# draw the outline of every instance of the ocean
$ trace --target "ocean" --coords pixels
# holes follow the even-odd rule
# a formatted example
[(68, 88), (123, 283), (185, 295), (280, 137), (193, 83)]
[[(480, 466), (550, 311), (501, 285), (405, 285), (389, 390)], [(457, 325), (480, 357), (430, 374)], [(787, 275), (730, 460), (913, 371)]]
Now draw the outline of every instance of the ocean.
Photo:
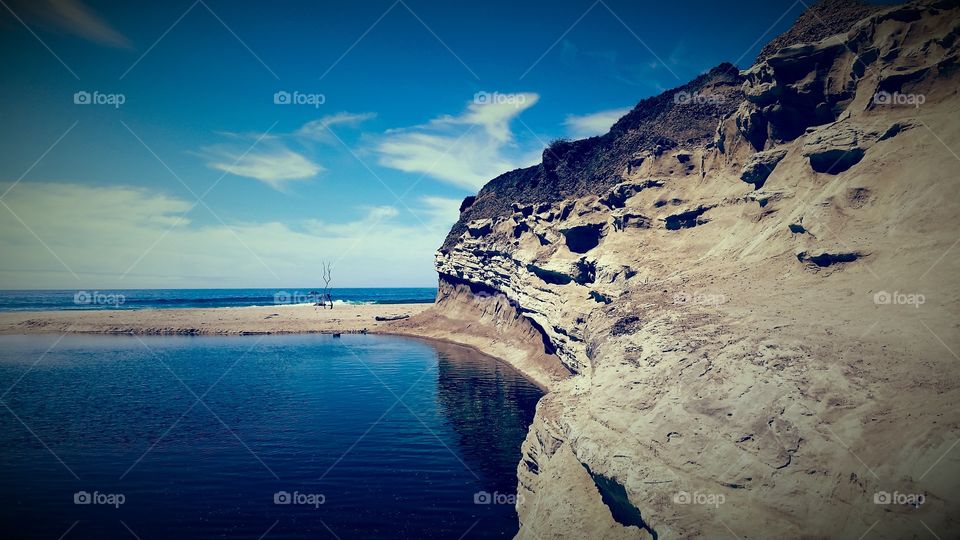
[[(250, 289), (130, 289), (100, 290), (91, 289), (79, 290), (16, 290), (0, 291), (0, 311), (86, 310), (121, 309), (158, 309), (235, 307), (313, 303), (320, 298), (321, 289), (296, 288)], [(330, 290), (334, 303), (357, 304), (383, 304), (432, 303), (436, 296), (437, 288), (338, 288)]]

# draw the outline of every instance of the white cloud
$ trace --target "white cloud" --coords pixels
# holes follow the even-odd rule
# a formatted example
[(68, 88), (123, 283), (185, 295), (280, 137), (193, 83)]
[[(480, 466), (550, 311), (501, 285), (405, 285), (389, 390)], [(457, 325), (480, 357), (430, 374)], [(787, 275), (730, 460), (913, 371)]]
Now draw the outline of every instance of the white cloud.
[(518, 144), (510, 126), (511, 121), (538, 101), (539, 95), (532, 93), (515, 94), (486, 94), (490, 98), (483, 103), (471, 102), (466, 110), (458, 116), (443, 115), (424, 125), (387, 131), (376, 145), (381, 165), (407, 172), (424, 174), (474, 192), (492, 178), (509, 170), (533, 164), (538, 160), (532, 152), (543, 148), (523, 148)]
[(295, 135), (309, 139), (327, 142), (334, 140), (329, 130), (333, 126), (342, 125), (354, 127), (361, 123), (376, 117), (376, 113), (360, 113), (338, 112), (306, 123), (293, 134)]
[(367, 208), (364, 216), (353, 221), (342, 223), (332, 223), (320, 220), (308, 220), (304, 225), (304, 229), (312, 234), (341, 238), (361, 237), (384, 221), (397, 217), (401, 213), (393, 206), (376, 206)]
[[(334, 261), (334, 286), (425, 286), (434, 283), (433, 256), (456, 217), (453, 199), (429, 197), (409, 202), (420, 221), (411, 217), (406, 207), (380, 206), (360, 209), (358, 217), (340, 222), (307, 221), (290, 223), (274, 221), (202, 225), (198, 221), (210, 222), (202, 205), (181, 220), (181, 215), (193, 206), (190, 201), (147, 190), (127, 187), (94, 187), (72, 184), (31, 182), (18, 184), (3, 200), (80, 279), (76, 279), (12, 214), (0, 205), (0, 252), (8, 255), (0, 259), (0, 288), (41, 288), (242, 287), (256, 286), (284, 288), (315, 285), (322, 260)], [(9, 185), (0, 184), (0, 193)]]
[[(233, 143), (210, 146), (203, 149), (201, 155), (205, 156), (209, 167), (234, 175), (251, 178), (262, 182), (279, 191), (284, 191), (290, 181), (309, 179), (326, 169), (302, 155), (289, 149), (275, 137), (266, 137), (257, 142), (251, 141), (240, 144)], [(227, 135), (242, 139), (248, 139), (253, 136)]]
[(308, 122), (292, 133), (269, 134), (220, 132), (219, 135), (233, 140), (234, 142), (209, 146), (202, 149), (200, 155), (206, 158), (209, 167), (235, 175), (256, 179), (279, 191), (285, 191), (289, 182), (307, 179), (325, 171), (324, 167), (304, 155), (289, 148), (286, 143), (295, 139), (331, 143), (335, 140), (329, 128), (339, 125), (354, 127), (375, 117), (376, 113), (358, 113), (340, 112)]
[(568, 136), (575, 139), (586, 138), (607, 133), (612, 125), (631, 110), (630, 108), (620, 108), (583, 115), (568, 115), (564, 123)]

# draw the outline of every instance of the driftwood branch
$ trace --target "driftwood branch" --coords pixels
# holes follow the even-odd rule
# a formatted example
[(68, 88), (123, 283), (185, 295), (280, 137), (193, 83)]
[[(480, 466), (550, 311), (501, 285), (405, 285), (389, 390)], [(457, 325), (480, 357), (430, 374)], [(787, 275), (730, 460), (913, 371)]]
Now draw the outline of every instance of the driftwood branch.
[(332, 289), (330, 284), (332, 280), (332, 263), (324, 261), (321, 263), (322, 267), (322, 279), (324, 282), (324, 287), (320, 298), (317, 304), (319, 307), (333, 309), (333, 303), (331, 291)]

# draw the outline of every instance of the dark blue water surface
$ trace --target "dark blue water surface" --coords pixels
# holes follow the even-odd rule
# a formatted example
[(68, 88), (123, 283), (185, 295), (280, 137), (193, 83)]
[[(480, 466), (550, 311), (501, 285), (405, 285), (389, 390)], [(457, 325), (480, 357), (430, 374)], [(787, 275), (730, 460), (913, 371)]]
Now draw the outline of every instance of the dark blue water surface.
[[(319, 300), (322, 289), (317, 288), (249, 289), (132, 289), (36, 290), (0, 291), (0, 311), (52, 310), (202, 308), (233, 307), (298, 303), (313, 303)], [(333, 301), (350, 304), (383, 304), (432, 303), (436, 298), (437, 288), (337, 288), (331, 290)]]
[[(228, 337), (0, 336), (0, 510), (0, 538), (82, 538), (271, 538), (510, 538), (518, 529), (517, 516), (510, 495), (514, 493), (521, 445), (541, 392), (507, 366), (459, 347), (396, 337), (347, 335), (342, 338), (314, 335)], [(475, 504), (478, 492), (499, 493), (498, 504)], [(75, 504), (84, 491), (101, 504)], [(275, 504), (288, 499), (281, 491), (300, 502), (321, 504)]]

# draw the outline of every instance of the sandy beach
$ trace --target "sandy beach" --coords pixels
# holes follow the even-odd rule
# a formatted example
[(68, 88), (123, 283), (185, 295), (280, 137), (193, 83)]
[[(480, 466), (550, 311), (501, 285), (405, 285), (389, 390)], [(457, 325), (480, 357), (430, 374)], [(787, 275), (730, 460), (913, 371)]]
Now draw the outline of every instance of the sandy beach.
[(377, 321), (376, 317), (391, 318), (417, 315), (433, 304), (412, 304), (339, 305), (332, 309), (319, 309), (309, 304), (196, 309), (159, 309), (80, 311), (32, 311), (0, 313), (0, 334), (77, 333), (164, 335), (241, 335), (250, 334), (387, 332), (394, 321)]

